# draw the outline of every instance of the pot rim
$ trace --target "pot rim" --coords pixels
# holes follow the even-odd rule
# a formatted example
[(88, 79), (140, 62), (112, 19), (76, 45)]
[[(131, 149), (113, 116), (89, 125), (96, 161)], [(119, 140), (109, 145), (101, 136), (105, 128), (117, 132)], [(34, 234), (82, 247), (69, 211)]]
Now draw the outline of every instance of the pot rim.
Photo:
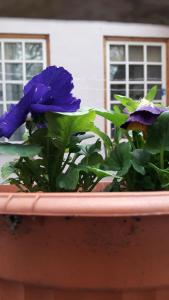
[(112, 192), (114, 193), (106, 192), (80, 193), (24, 193), (0, 192), (0, 215), (4, 215), (8, 214), (15, 215), (40, 216), (63, 216), (86, 217), (107, 217), (130, 216), (162, 215), (169, 215), (169, 191), (157, 191), (155, 192)]

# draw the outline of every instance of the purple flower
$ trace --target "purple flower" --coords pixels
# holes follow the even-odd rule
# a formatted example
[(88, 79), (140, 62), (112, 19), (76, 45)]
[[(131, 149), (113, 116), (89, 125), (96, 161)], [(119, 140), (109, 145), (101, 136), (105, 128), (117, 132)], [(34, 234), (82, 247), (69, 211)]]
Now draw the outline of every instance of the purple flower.
[(74, 87), (72, 75), (66, 70), (62, 67), (51, 66), (47, 68), (39, 74), (35, 76), (28, 82), (24, 88), (24, 95), (21, 99), (18, 104), (11, 106), (9, 111), (0, 117), (0, 137), (5, 137), (10, 138), (17, 128), (21, 126), (26, 120), (27, 115), (29, 112), (33, 114), (40, 114), (46, 112), (75, 112), (80, 108), (80, 104), (81, 100), (74, 98), (71, 92)]
[(152, 125), (160, 114), (163, 112), (167, 110), (167, 108), (156, 106), (154, 104), (150, 104), (150, 103), (142, 105), (142, 103), (141, 102), (136, 111), (130, 114), (128, 119), (121, 127), (125, 129), (132, 130), (141, 130), (145, 132), (148, 126)]
[(11, 105), (9, 111), (4, 114), (0, 117), (0, 137), (5, 137), (10, 138), (10, 136), (14, 133), (16, 129), (22, 125), (25, 122), (28, 112), (29, 114), (32, 96), (32, 91), (30, 91), (27, 95), (23, 97), (17, 105)]

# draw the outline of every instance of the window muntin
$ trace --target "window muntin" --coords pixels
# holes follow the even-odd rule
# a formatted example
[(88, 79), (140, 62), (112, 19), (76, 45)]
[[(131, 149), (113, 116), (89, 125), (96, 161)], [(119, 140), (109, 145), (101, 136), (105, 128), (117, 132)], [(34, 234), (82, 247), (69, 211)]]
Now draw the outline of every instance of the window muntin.
[[(46, 52), (47, 50), (46, 39), (33, 39), (23, 38), (19, 39), (5, 38), (0, 38), (0, 114), (8, 110), (11, 104), (16, 104), (20, 99), (23, 94), (23, 87), (26, 83), (29, 80), (35, 75), (41, 71), (47, 66), (47, 62), (46, 58), (47, 54)], [(24, 128), (19, 128), (10, 140), (18, 141), (22, 139)]]
[[(166, 87), (166, 44), (161, 42), (137, 42), (133, 41), (129, 42), (125, 41), (108, 41), (106, 45), (107, 46), (106, 55), (106, 67), (107, 97), (107, 108), (110, 109), (114, 105), (120, 103), (114, 98), (114, 94), (126, 95), (127, 97), (131, 97), (138, 100), (146, 95), (148, 91), (153, 85), (157, 85), (158, 91), (155, 101), (158, 103), (165, 103), (166, 99), (165, 93)], [(112, 131), (110, 128), (110, 132)]]

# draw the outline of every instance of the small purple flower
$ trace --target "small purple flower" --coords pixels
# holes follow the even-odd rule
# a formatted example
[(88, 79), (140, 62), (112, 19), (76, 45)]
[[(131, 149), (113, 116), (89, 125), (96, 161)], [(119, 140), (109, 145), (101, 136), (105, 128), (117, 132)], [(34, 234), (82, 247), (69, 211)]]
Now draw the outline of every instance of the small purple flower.
[(167, 108), (156, 106), (153, 104), (148, 102), (148, 104), (145, 104), (145, 99), (142, 105), (142, 102), (141, 102), (137, 109), (132, 113), (130, 114), (128, 119), (121, 127), (125, 129), (132, 130), (140, 130), (145, 131), (147, 127), (148, 126), (152, 125), (160, 114), (165, 111), (168, 110)]
[(75, 112), (80, 108), (80, 104), (81, 100), (74, 97), (71, 92), (74, 87), (72, 75), (66, 70), (62, 67), (51, 66), (47, 68), (39, 74), (35, 76), (28, 82), (24, 88), (24, 95), (21, 99), (16, 105), (12, 105), (9, 111), (0, 117), (0, 137), (5, 137), (10, 138), (17, 128), (21, 126), (26, 120), (27, 114), (31, 113), (35, 115), (40, 114), (46, 112)]

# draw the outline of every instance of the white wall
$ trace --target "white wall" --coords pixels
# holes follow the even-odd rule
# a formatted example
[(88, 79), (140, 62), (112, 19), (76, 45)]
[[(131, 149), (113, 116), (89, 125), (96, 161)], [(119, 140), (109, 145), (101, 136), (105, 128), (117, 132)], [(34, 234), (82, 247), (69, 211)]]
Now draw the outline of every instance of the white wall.
[[(75, 85), (75, 90), (74, 94), (82, 99), (82, 103), (85, 105), (90, 105), (103, 106), (104, 96), (104, 77), (103, 70), (104, 72), (103, 59), (103, 36), (126, 36), (149, 37), (169, 37), (169, 26), (164, 26), (117, 23), (105, 22), (73, 21), (38, 20), (16, 19), (0, 18), (0, 33), (11, 33), (50, 34), (51, 64), (59, 66), (63, 66), (69, 70), (73, 74)], [(101, 127), (104, 126), (102, 122)]]
[[(63, 66), (69, 70), (74, 76), (75, 89), (74, 94), (82, 99), (82, 104), (86, 105), (102, 107), (104, 102), (104, 83), (103, 48), (103, 36), (126, 36), (149, 37), (169, 37), (169, 26), (162, 26), (138, 24), (114, 23), (108, 22), (70, 21), (19, 19), (0, 18), (0, 33), (13, 33), (48, 34), (50, 35), (51, 65)], [(104, 128), (103, 120), (99, 120), (99, 127)]]

